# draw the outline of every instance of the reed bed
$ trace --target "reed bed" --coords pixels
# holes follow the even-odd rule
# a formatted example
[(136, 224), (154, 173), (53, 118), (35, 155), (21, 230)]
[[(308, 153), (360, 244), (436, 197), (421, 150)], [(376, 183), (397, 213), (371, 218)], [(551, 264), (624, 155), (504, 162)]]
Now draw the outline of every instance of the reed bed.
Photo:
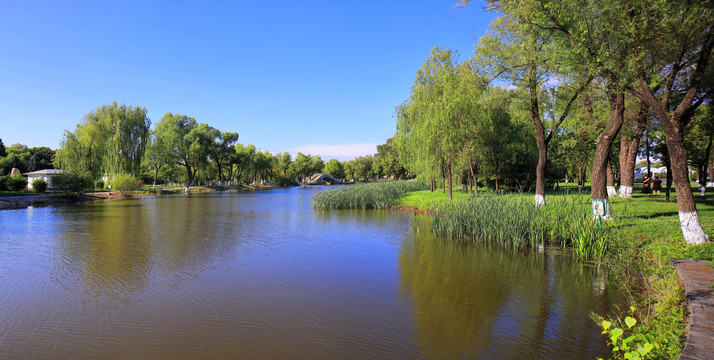
[(426, 183), (418, 181), (379, 181), (381, 182), (359, 184), (348, 186), (344, 186), (328, 190), (318, 192), (312, 196), (311, 201), (313, 208), (324, 210), (337, 209), (384, 209), (395, 205), (400, 198), (409, 192), (427, 189)]
[(556, 200), (543, 209), (536, 209), (532, 200), (526, 195), (494, 195), (482, 196), (476, 199), (472, 198), (449, 202), (442, 205), (437, 213), (432, 216), (432, 230), (439, 235), (470, 241), (496, 243), (514, 248), (535, 247), (539, 245), (571, 246), (577, 254), (585, 258), (602, 258), (613, 235), (611, 222), (605, 223), (600, 228), (600, 223), (593, 220), (589, 198), (585, 196), (571, 195), (551, 198)]

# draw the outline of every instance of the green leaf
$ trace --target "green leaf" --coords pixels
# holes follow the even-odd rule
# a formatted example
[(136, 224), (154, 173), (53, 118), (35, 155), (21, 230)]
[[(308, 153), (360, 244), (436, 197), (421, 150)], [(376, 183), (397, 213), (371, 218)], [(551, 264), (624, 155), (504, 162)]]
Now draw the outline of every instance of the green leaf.
[(611, 325), (611, 322), (606, 320), (602, 321), (602, 328), (605, 330), (609, 329)]
[(637, 323), (636, 319), (633, 318), (628, 316), (627, 318), (626, 316), (625, 322), (628, 327), (631, 328)]

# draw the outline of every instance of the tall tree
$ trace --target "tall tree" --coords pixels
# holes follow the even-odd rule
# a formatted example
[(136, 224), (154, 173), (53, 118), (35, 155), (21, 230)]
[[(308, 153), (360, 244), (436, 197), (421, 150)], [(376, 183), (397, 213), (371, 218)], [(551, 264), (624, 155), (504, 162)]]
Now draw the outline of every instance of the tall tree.
[(85, 115), (72, 134), (66, 130), (60, 148), (56, 154), (56, 160), (62, 169), (99, 179), (104, 172), (117, 174), (125, 173), (137, 176), (141, 170), (141, 162), (147, 145), (149, 141), (150, 121), (146, 114), (146, 108), (114, 104), (104, 105)]
[(194, 118), (178, 114), (166, 113), (157, 125), (155, 131), (157, 137), (164, 147), (164, 150), (169, 158), (178, 165), (183, 167), (186, 171), (185, 182), (186, 192), (193, 182), (198, 170), (207, 164), (211, 148), (218, 134), (218, 130), (205, 124), (198, 124)]
[[(476, 51), (480, 65), (492, 77), (510, 81), (525, 90), (528, 98), (530, 118), (535, 130), (538, 153), (538, 162), (536, 168), (535, 206), (539, 208), (545, 206), (545, 179), (549, 144), (568, 114), (572, 105), (592, 79), (572, 80), (567, 78), (568, 69), (558, 56), (562, 50), (557, 48), (558, 43), (549, 41), (547, 33), (520, 21), (515, 17), (506, 15), (497, 18), (491, 25), (492, 30), (480, 38)], [(544, 121), (544, 114), (539, 99), (548, 81), (552, 82), (557, 81), (561, 85), (549, 87), (554, 99), (568, 93), (566, 102), (562, 108), (551, 108), (548, 114), (554, 118), (549, 124)]]
[(223, 173), (224, 168), (230, 160), (231, 156), (235, 154), (235, 144), (238, 140), (239, 134), (235, 132), (218, 132), (218, 135), (210, 151), (210, 156), (217, 168), (219, 181), (224, 181), (225, 179)]
[[(603, 1), (508, 1), (509, 9), (518, 9), (520, 19), (549, 32), (560, 34), (571, 48), (563, 55), (582, 63), (588, 71), (601, 77), (608, 82), (612, 113), (611, 120), (618, 120), (622, 105), (621, 92), (627, 91), (646, 103), (652, 110), (664, 130), (676, 190), (681, 230), (688, 244), (708, 242), (700, 222), (689, 181), (687, 167), (687, 152), (684, 146), (684, 128), (690, 121), (695, 109), (709, 97), (711, 90), (702, 91), (702, 83), (714, 46), (713, 6), (705, 1), (666, 1), (634, 2), (626, 0)], [(599, 147), (594, 161), (593, 182), (593, 199), (600, 199), (599, 180), (594, 172), (601, 164), (604, 153)], [(609, 141), (616, 129), (608, 124), (604, 133), (603, 144)]]

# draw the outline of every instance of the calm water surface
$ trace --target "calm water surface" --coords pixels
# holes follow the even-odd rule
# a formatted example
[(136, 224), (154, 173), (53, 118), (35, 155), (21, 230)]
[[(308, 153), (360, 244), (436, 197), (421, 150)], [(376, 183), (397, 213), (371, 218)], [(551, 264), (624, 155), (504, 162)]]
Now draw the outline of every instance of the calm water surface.
[(607, 356), (603, 340), (588, 313), (607, 313), (616, 297), (605, 285), (604, 274), (569, 257), (551, 253), (516, 253), (486, 246), (466, 245), (434, 238), (429, 231), (410, 226), (412, 215), (381, 211), (312, 211), (308, 202), (313, 189), (295, 188), (282, 190), (148, 198), (53, 207), (0, 211), (0, 359), (333, 359), (568, 359)]

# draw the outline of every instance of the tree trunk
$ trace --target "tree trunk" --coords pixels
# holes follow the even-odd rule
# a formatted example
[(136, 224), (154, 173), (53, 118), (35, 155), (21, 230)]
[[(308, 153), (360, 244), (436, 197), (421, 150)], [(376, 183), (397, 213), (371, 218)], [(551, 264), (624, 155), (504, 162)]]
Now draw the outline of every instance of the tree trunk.
[(714, 134), (710, 135), (705, 155), (705, 159), (704, 163), (700, 166), (698, 171), (700, 188), (701, 192), (701, 196), (705, 195), (707, 184), (707, 166), (711, 166), (711, 155), (712, 147), (714, 139)]
[(452, 185), (452, 178), (451, 163), (451, 159), (449, 156), (447, 159), (446, 170), (448, 178), (448, 196), (449, 200), (453, 200)]
[(619, 161), (620, 161), (620, 196), (627, 198), (632, 196), (634, 181), (634, 174), (639, 144), (639, 142), (647, 126), (648, 107), (646, 103), (641, 102), (639, 111), (637, 117), (635, 128), (631, 138), (629, 139), (621, 134), (621, 145)]
[(591, 180), (591, 195), (593, 202), (593, 209), (600, 200), (605, 203), (606, 215), (601, 219), (606, 220), (612, 219), (606, 188), (607, 182), (607, 166), (609, 161), (611, 150), (611, 145), (618, 134), (623, 123), (624, 115), (624, 94), (610, 87), (609, 89), (610, 117), (605, 128), (597, 137), (596, 152), (593, 161)]
[(545, 128), (540, 118), (537, 94), (537, 81), (536, 66), (531, 66), (529, 90), (531, 118), (535, 128), (538, 154), (538, 160), (536, 168), (536, 184), (534, 200), (536, 208), (540, 208), (545, 206), (545, 174), (547, 158), (547, 145), (545, 132)]
[(708, 167), (709, 180), (707, 185), (710, 187), (714, 187), (714, 147), (710, 152), (709, 156)]
[(536, 129), (536, 139), (538, 150), (538, 160), (536, 168), (536, 184), (534, 200), (535, 200), (535, 208), (541, 208), (545, 206), (545, 173), (547, 161), (547, 145), (545, 137), (545, 129), (539, 118), (535, 115), (533, 122)]
[(667, 175), (666, 178), (667, 183), (666, 186), (666, 193), (665, 200), (666, 202), (670, 202), (670, 197), (673, 180), (671, 165), (671, 163), (667, 157), (666, 164)]
[(474, 190), (474, 198), (478, 197), (477, 181), (477, 177), (474, 169), (475, 165), (472, 159), (472, 154), (470, 149), (468, 153), (469, 159), (469, 166), (470, 174), (472, 178), (472, 182)]
[(649, 131), (647, 131), (647, 135), (645, 139), (646, 141), (646, 157), (647, 169), (647, 173), (646, 175), (651, 178), (652, 177), (651, 170), (651, 162), (650, 158), (651, 152), (649, 135)]
[(607, 187), (606, 185), (607, 190), (608, 198), (617, 196), (617, 191), (615, 185), (615, 181), (614, 172), (611, 163), (612, 162), (608, 160), (607, 165)]
[[(661, 101), (656, 98), (644, 79), (639, 78), (643, 99), (647, 102), (660, 122), (665, 133), (668, 152), (671, 165), (671, 174), (675, 186), (681, 230), (687, 244), (701, 244), (709, 241), (699, 219), (688, 175), (687, 160), (687, 152), (684, 145), (683, 129), (688, 120), (687, 116), (691, 116), (694, 112), (688, 112), (692, 97), (690, 96), (693, 91), (689, 91), (678, 107), (673, 111), (669, 112), (669, 97), (665, 96)], [(708, 53), (706, 54), (708, 60)]]

